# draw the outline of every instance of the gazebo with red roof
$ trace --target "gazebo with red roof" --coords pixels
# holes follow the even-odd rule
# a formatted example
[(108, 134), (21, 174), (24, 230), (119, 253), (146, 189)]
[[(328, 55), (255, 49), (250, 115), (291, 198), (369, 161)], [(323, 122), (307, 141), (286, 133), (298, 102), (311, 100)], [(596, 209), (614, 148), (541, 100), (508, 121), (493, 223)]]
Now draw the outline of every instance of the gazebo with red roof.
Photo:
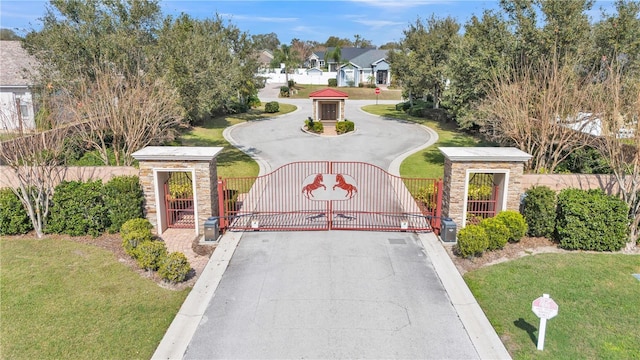
[(345, 119), (344, 113), (345, 111), (345, 101), (348, 97), (348, 94), (331, 88), (326, 88), (314, 92), (309, 95), (309, 98), (313, 100), (313, 117), (314, 121), (331, 122), (341, 121)]

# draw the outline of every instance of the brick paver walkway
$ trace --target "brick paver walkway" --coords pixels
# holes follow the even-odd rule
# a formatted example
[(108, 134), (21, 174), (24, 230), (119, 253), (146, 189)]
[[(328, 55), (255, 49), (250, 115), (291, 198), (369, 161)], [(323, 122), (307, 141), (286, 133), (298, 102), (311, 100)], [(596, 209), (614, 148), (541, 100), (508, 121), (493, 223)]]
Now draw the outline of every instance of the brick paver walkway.
[(201, 274), (209, 259), (208, 256), (199, 255), (193, 251), (192, 244), (196, 237), (195, 233), (193, 229), (167, 229), (161, 236), (165, 243), (169, 252), (182, 252), (187, 258), (191, 266), (195, 271), (197, 277)]

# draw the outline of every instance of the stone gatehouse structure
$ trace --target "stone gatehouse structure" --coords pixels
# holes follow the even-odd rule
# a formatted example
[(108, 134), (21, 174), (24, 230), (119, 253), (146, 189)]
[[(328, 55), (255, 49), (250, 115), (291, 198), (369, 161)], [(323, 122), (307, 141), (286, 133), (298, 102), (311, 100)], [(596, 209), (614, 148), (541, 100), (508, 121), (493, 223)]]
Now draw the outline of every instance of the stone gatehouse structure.
[(204, 234), (204, 223), (209, 217), (218, 216), (217, 171), (216, 157), (223, 148), (219, 147), (182, 147), (160, 146), (148, 146), (132, 154), (135, 159), (139, 161), (139, 178), (145, 197), (145, 215), (160, 236), (168, 227), (168, 221), (165, 207), (166, 201), (166, 193), (163, 185), (172, 174), (178, 172), (186, 173), (191, 180), (193, 199), (193, 219), (191, 227), (197, 236)]
[(469, 181), (473, 174), (491, 174), (494, 187), (498, 190), (495, 196), (495, 212), (506, 210), (518, 210), (520, 205), (520, 197), (524, 193), (523, 182), (524, 163), (530, 160), (532, 156), (516, 148), (492, 147), (440, 147), (439, 149), (445, 158), (444, 169), (442, 216), (451, 218), (459, 227), (463, 227), (467, 224), (468, 208)]

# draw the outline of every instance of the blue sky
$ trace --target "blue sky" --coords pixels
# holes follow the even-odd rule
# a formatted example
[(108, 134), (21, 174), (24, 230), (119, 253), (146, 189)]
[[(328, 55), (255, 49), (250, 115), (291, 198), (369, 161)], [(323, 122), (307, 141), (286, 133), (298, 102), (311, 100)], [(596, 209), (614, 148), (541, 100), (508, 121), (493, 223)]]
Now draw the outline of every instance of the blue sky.
[[(164, 15), (177, 15), (183, 12), (197, 18), (211, 18), (217, 13), (243, 31), (254, 34), (276, 33), (281, 43), (289, 43), (292, 38), (325, 42), (329, 36), (352, 39), (357, 34), (379, 46), (388, 42), (401, 40), (403, 36), (402, 31), (419, 17), (425, 19), (434, 14), (439, 17), (453, 16), (463, 25), (472, 15), (481, 15), (484, 9), (499, 9), (498, 1), (483, 0), (363, 0), (339, 1), (335, 0), (269, 1), (253, 1), (235, 0), (213, 1), (206, 0), (194, 1), (174, 1), (160, 1)], [(44, 14), (46, 1), (38, 0), (0, 0), (0, 27), (15, 29), (20, 33), (33, 28), (38, 29), (40, 25), (39, 18)], [(607, 8), (609, 13), (613, 12), (613, 0), (598, 0), (589, 15), (594, 19), (599, 19), (601, 6)]]

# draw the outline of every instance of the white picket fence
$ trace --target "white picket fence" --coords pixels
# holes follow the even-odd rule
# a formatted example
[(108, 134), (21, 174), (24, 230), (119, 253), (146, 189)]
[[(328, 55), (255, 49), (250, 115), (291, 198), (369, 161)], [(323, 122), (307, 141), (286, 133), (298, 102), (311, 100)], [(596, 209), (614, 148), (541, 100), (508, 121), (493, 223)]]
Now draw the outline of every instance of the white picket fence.
[[(299, 84), (322, 85), (328, 85), (328, 79), (336, 79), (337, 72), (328, 72), (316, 73), (312, 72), (308, 74), (306, 69), (296, 69), (294, 73), (289, 74), (289, 79), (294, 81)], [(255, 74), (266, 78), (266, 83), (269, 84), (275, 83), (280, 84), (286, 83), (286, 74), (281, 74), (277, 68), (275, 73), (265, 73)]]

